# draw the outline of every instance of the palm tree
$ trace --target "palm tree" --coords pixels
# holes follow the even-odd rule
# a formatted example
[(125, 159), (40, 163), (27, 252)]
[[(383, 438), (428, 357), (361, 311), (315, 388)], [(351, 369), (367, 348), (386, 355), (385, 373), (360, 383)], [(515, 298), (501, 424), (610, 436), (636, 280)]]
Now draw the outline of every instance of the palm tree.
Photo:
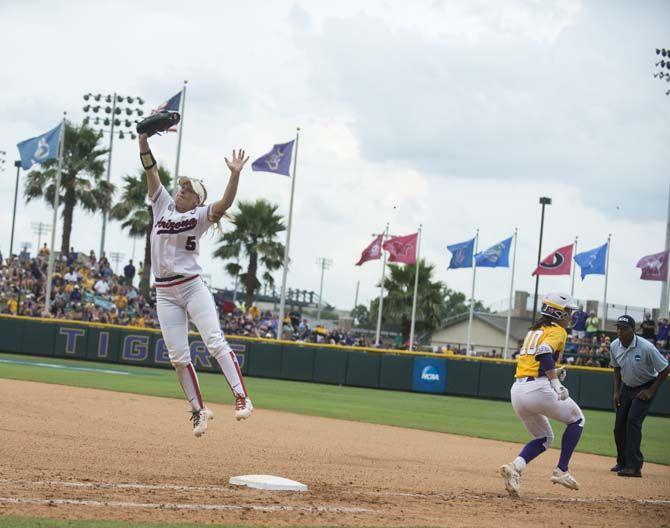
[[(65, 130), (65, 147), (62, 173), (59, 192), (59, 202), (63, 207), (63, 230), (61, 244), (61, 254), (68, 254), (72, 228), (73, 210), (77, 204), (89, 212), (109, 210), (115, 189), (114, 185), (102, 179), (105, 169), (105, 160), (103, 156), (109, 151), (97, 144), (103, 135), (84, 124), (77, 127), (66, 121)], [(29, 172), (26, 180), (24, 194), (27, 203), (33, 199), (43, 197), (53, 208), (58, 160), (52, 159), (43, 163), (40, 169)]]
[[(384, 281), (385, 293), (382, 317), (388, 322), (400, 323), (404, 315), (409, 318), (413, 301), (413, 297), (416, 269), (416, 265), (408, 265), (404, 266), (389, 264), (389, 274)], [(419, 276), (417, 298), (417, 327), (427, 332), (436, 328), (441, 324), (446, 288), (441, 282), (432, 280), (434, 266), (427, 264), (422, 258), (419, 263)], [(371, 303), (370, 320), (376, 320), (378, 311), (378, 299)]]
[[(149, 294), (151, 263), (151, 255), (150, 238), (153, 225), (153, 215), (152, 208), (147, 199), (148, 188), (143, 169), (139, 169), (136, 175), (128, 175), (124, 176), (123, 192), (120, 201), (110, 210), (110, 217), (116, 220), (122, 221), (122, 228), (127, 229), (131, 238), (145, 237), (144, 265), (140, 279), (140, 293), (148, 300)], [(171, 193), (172, 178), (168, 170), (159, 165), (158, 172), (161, 183)]]
[[(255, 291), (262, 285), (257, 276), (261, 265), (265, 270), (262, 275), (263, 281), (271, 287), (275, 284), (271, 273), (282, 266), (285, 250), (284, 245), (276, 241), (277, 234), (285, 230), (281, 215), (276, 213), (278, 206), (274, 205), (263, 199), (259, 199), (254, 202), (239, 202), (238, 206), (239, 210), (234, 214), (234, 221), (235, 229), (222, 235), (219, 241), (219, 245), (213, 256), (226, 260), (235, 259), (235, 262), (228, 262), (225, 267), (227, 273), (234, 277), (239, 277), (246, 290), (246, 308), (252, 306)], [(247, 271), (240, 274), (242, 267), (237, 260), (245, 255), (248, 259)]]

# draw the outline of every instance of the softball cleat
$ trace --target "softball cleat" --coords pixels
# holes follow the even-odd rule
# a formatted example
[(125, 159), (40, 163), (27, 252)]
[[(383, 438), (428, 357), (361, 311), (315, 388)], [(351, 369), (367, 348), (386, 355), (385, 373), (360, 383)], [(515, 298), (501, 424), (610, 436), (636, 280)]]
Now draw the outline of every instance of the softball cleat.
[(512, 463), (508, 463), (500, 467), (499, 472), (502, 477), (504, 481), (505, 487), (507, 491), (511, 497), (519, 497), (520, 485), (521, 474), (517, 471)]
[(235, 416), (238, 421), (246, 419), (250, 417), (253, 410), (253, 406), (251, 401), (248, 397), (244, 396), (236, 396), (235, 401)]
[(569, 489), (578, 490), (580, 486), (575, 479), (571, 476), (569, 472), (564, 472), (558, 468), (555, 468), (551, 477), (550, 476), (550, 481), (555, 484), (559, 484)]
[(204, 408), (199, 411), (193, 411), (190, 419), (193, 423), (193, 433), (195, 437), (199, 437), (205, 434), (208, 426), (208, 421), (213, 419), (213, 412), (206, 408)]

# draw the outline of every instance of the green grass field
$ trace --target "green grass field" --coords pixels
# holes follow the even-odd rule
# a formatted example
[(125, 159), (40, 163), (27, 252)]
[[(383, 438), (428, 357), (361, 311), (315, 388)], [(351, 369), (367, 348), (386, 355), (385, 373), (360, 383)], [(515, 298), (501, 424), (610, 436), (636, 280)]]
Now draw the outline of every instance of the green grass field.
[[(521, 443), (528, 441), (528, 434), (514, 414), (509, 402), (337, 386), (256, 378), (246, 378), (246, 384), (256, 407), (303, 414), (419, 429)], [(183, 399), (181, 390), (171, 370), (4, 354), (0, 354), (0, 378), (35, 381)], [(615, 454), (612, 432), (614, 416), (612, 412), (586, 410), (586, 428), (578, 447), (579, 451), (610, 456)], [(651, 416), (645, 420), (642, 450), (647, 461), (670, 465), (670, 451), (666, 448), (670, 434), (670, 419)], [(220, 374), (199, 373), (205, 400), (216, 403), (233, 402), (224, 378)], [(559, 446), (563, 424), (553, 423)]]

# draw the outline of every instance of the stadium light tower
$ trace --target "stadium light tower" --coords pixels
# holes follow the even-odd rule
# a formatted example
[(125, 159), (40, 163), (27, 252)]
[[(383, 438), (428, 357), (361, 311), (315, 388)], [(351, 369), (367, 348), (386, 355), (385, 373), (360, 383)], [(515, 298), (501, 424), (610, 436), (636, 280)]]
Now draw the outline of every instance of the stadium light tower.
[[(88, 93), (82, 96), (86, 103), (83, 109), (87, 115), (84, 119), (84, 124), (89, 124), (98, 131), (110, 135), (106, 180), (110, 181), (113, 142), (115, 135), (120, 139), (128, 138), (136, 139), (133, 116), (141, 117), (145, 114), (142, 108), (145, 102), (143, 98), (135, 96), (122, 96), (116, 93), (110, 94), (96, 94)], [(103, 219), (99, 257), (104, 253), (107, 218), (107, 212), (103, 210)], [(91, 117), (90, 114), (102, 114)], [(109, 116), (104, 117), (102, 111)], [(115, 132), (115, 127), (119, 127), (119, 130)], [(108, 104), (103, 107), (103, 103)]]
[[(670, 83), (670, 49), (661, 48), (655, 50), (657, 57), (662, 58), (654, 64), (661, 70), (654, 73), (654, 77)], [(669, 284), (669, 278), (667, 275), (662, 283), (662, 288), (660, 300), (660, 317), (668, 317), (669, 311), (669, 294), (668, 290)], [(666, 223), (665, 249), (666, 253), (670, 250), (670, 190), (669, 192), (668, 205)], [(665, 92), (665, 96), (670, 95), (670, 88)]]
[(333, 262), (331, 259), (323, 257), (317, 259), (317, 263), (321, 268), (321, 278), (320, 283), (319, 298), (317, 314), (317, 320), (320, 320), (321, 316), (322, 302), (322, 296), (323, 288), (324, 274), (325, 270), (330, 268)]
[[(540, 197), (539, 202), (541, 205), (541, 220), (539, 242), (537, 264), (539, 266), (541, 259), (542, 250), (543, 232), (544, 221), (545, 213), (545, 206), (551, 204), (552, 202), (551, 198), (547, 197)], [(534, 298), (532, 320), (533, 324), (535, 323), (537, 310), (538, 298), (539, 278), (539, 274), (536, 274), (536, 281), (534, 294)]]

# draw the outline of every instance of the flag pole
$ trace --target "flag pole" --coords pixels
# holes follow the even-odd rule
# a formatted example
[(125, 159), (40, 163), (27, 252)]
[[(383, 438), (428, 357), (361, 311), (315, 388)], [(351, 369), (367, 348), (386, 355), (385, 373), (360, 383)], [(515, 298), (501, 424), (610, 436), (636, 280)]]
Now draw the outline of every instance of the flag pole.
[[(384, 283), (385, 275), (386, 255), (386, 252), (382, 249), (383, 256), (382, 259), (382, 271), (380, 285), (380, 291), (378, 307), (378, 313), (376, 330), (375, 345), (377, 348), (380, 344), (381, 322), (382, 318)], [(387, 223), (385, 229), (382, 239), (381, 243), (382, 247), (384, 242), (388, 235), (389, 229), (389, 223)]]
[(415, 276), (415, 280), (413, 298), (410, 334), (409, 351), (413, 350), (415, 326), (416, 310), (418, 289), (418, 285), (420, 265), (420, 250), (422, 230), (422, 226), (420, 223), (418, 230), (418, 236), (416, 256)]
[(503, 354), (504, 359), (509, 359), (509, 341), (511, 325), (511, 316), (513, 305), (513, 294), (514, 282), (515, 266), (518, 232), (518, 228), (515, 228), (513, 236), (514, 240), (513, 259), (511, 273), (510, 285), (509, 304), (506, 325), (505, 346)]
[[(52, 278), (55, 258), (54, 250), (57, 225), (58, 212), (59, 202), (60, 186), (65, 145), (66, 119), (66, 111), (63, 115), (59, 146), (58, 164), (55, 187), (54, 200), (54, 206), (51, 233), (51, 244), (48, 264), (45, 297), (45, 316), (49, 317), (50, 311)], [(17, 307), (17, 314), (20, 308), (21, 307)]]
[(575, 275), (576, 267), (574, 259), (577, 253), (578, 237), (576, 235), (575, 240), (573, 246), (573, 251), (572, 258), (573, 262), (571, 262), (572, 269), (571, 288), (571, 297), (575, 298), (574, 297), (575, 277)]
[(605, 272), (604, 296), (603, 299), (603, 318), (601, 322), (601, 330), (604, 332), (607, 318), (607, 291), (608, 281), (609, 261), (610, 253), (611, 235), (609, 233), (607, 243), (607, 252)]
[(177, 182), (179, 175), (180, 153), (181, 149), (182, 135), (184, 124), (184, 115), (187, 80), (184, 80), (183, 85), (180, 101), (180, 117), (177, 149), (175, 169), (173, 177), (173, 193), (176, 192), (177, 186)]
[(469, 316), (467, 332), (466, 355), (471, 355), (470, 349), (471, 345), (472, 337), (472, 327), (474, 311), (475, 277), (476, 279), (476, 256), (478, 248), (478, 241), (479, 229), (477, 229), (475, 238), (475, 242), (473, 254), (473, 265), (472, 263), (473, 271), (470, 304)]
[(295, 150), (295, 155), (293, 161), (293, 170), (291, 182), (291, 189), (288, 221), (285, 248), (280, 299), (278, 330), (277, 338), (281, 340), (283, 331), (283, 323), (285, 310), (286, 288), (287, 275), (289, 262), (289, 254), (294, 195), (296, 176), (296, 170), (298, 158), (298, 149), (300, 126), (296, 128)]
[(19, 160), (14, 162), (17, 169), (16, 176), (16, 180), (13, 209), (12, 224), (10, 242), (10, 248), (9, 255), (11, 258), (13, 251), (13, 247), (15, 227), (15, 218), (16, 214), (17, 198), (19, 182), (19, 178), (21, 166), (21, 161)]

